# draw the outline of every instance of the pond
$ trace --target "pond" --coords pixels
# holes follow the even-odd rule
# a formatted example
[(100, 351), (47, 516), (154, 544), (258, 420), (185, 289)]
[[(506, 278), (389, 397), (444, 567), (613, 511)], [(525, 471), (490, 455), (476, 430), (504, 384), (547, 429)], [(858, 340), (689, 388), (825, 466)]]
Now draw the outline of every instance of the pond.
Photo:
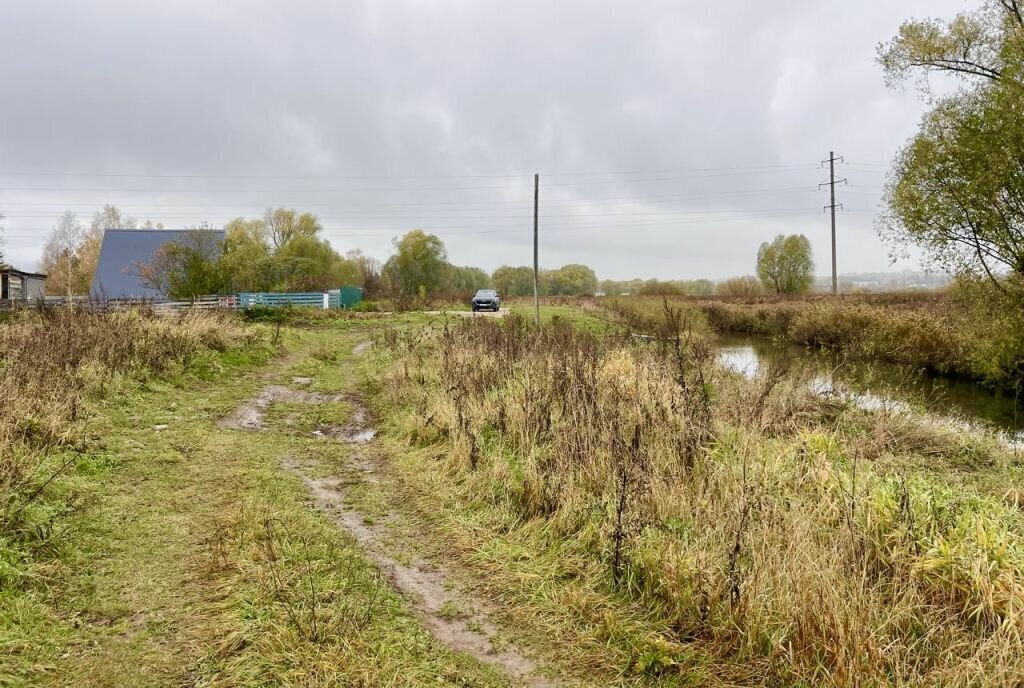
[(844, 361), (837, 356), (762, 337), (738, 335), (724, 335), (719, 338), (718, 358), (726, 367), (750, 377), (754, 377), (762, 366), (784, 361), (810, 367), (814, 374), (812, 386), (823, 391), (839, 391), (850, 395), (858, 403), (866, 407), (915, 408), (998, 431), (1014, 444), (1024, 443), (1024, 410), (1012, 394), (994, 391), (967, 380), (929, 374), (911, 367), (876, 361)]

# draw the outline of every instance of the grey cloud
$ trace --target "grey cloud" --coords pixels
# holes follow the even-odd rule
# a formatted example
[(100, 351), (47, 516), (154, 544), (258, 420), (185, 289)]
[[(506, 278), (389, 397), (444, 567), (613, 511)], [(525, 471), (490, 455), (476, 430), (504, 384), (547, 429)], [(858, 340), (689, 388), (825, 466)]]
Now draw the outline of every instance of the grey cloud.
[[(245, 1), (4, 3), (0, 13), (0, 172), (63, 172), (61, 177), (0, 176), (0, 211), (7, 214), (9, 260), (31, 267), (38, 258), (46, 230), (67, 206), (85, 214), (109, 201), (170, 226), (255, 214), (268, 205), (288, 205), (319, 212), (337, 248), (360, 247), (382, 258), (390, 251), (390, 237), (419, 225), (444, 237), (453, 261), (486, 267), (530, 261), (531, 172), (542, 173), (543, 263), (586, 262), (603, 276), (718, 277), (750, 272), (758, 243), (780, 232), (806, 232), (825, 272), (829, 233), (816, 163), (832, 148), (856, 162), (886, 162), (913, 130), (923, 108), (913, 94), (885, 90), (873, 49), (911, 15), (950, 14), (965, 7), (961, 0), (878, 3), (855, 9), (843, 2), (711, 3), (691, 1), (599, 2), (372, 0), (342, 3)], [(883, 169), (862, 167), (842, 172), (852, 178), (840, 227), (841, 270), (884, 269), (889, 261), (871, 226)], [(288, 179), (94, 177), (102, 172), (153, 175), (317, 175), (334, 178)], [(459, 178), (452, 175), (521, 175), (515, 178)], [(370, 179), (419, 174), (417, 179)], [(692, 170), (656, 175), (650, 170)]]

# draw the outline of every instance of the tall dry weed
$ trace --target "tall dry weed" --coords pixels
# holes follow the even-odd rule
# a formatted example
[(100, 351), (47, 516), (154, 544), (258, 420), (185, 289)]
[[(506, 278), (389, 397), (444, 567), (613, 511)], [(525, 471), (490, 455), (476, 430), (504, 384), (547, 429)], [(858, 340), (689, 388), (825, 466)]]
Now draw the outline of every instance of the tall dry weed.
[(609, 587), (643, 602), (664, 621), (666, 632), (733, 666), (743, 666), (751, 683), (810, 685), (931, 685), (970, 676), (969, 667), (980, 667), (995, 686), (1024, 680), (1023, 524), (1011, 505), (941, 484), (924, 475), (896, 475), (882, 467), (884, 455), (937, 450), (903, 427), (885, 428), (885, 416), (848, 407), (841, 399), (814, 395), (797, 369), (765, 370), (752, 381), (717, 368), (701, 316), (665, 301), (634, 319), (646, 336), (597, 336), (561, 321), (537, 330), (513, 315), (503, 323), (479, 319), (416, 335), (396, 335), (382, 348), (395, 358), (383, 392), (411, 414), (405, 427), (418, 443), (454, 442), (448, 468), (472, 500), (486, 499), (507, 518), (506, 529), (541, 521), (543, 535), (599, 566)]

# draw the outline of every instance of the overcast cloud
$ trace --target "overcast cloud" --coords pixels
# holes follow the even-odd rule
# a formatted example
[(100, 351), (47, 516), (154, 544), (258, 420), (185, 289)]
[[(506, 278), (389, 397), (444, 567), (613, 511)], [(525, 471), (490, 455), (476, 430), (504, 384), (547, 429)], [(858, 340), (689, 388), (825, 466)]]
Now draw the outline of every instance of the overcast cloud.
[(948, 16), (969, 6), (962, 0), (871, 1), (858, 5), (839, 0), (711, 3), (705, 0), (595, 1), (376, 0), (341, 2), (239, 0), (111, 1), (0, 0), (0, 212), (6, 214), (6, 258), (18, 267), (34, 268), (56, 216), (71, 208), (85, 220), (106, 202), (170, 227), (259, 215), (267, 206), (287, 206), (320, 214), (328, 237), (339, 251), (358, 247), (383, 260), (390, 253), (391, 238), (419, 226), (444, 238), (452, 262), (489, 268), (531, 262), (532, 172), (541, 173), (542, 266), (588, 263), (603, 277), (717, 278), (752, 272), (757, 245), (778, 233), (802, 232), (812, 240), (820, 275), (828, 272), (829, 229), (819, 161), (833, 149), (853, 164), (839, 167), (851, 185), (840, 189), (840, 272), (890, 270), (888, 255), (872, 229), (886, 166), (915, 128), (923, 109), (915, 93), (886, 90), (874, 50), (910, 16)]

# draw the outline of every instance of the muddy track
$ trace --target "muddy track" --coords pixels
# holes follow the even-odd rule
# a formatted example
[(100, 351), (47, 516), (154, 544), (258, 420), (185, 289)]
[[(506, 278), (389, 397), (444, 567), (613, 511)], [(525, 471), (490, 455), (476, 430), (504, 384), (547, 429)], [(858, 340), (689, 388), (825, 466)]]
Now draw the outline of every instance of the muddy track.
[[(352, 483), (339, 477), (313, 477), (311, 467), (289, 458), (283, 462), (283, 467), (301, 478), (309, 491), (314, 505), (358, 542), (370, 560), (381, 570), (393, 587), (409, 601), (424, 625), (435, 639), (454, 650), (467, 654), (510, 675), (519, 685), (546, 688), (554, 684), (538, 675), (538, 666), (534, 661), (505, 642), (487, 602), (457, 589), (449, 572), (422, 559), (410, 558), (406, 552), (397, 550), (387, 532), (387, 523), (401, 517), (392, 511), (383, 519), (362, 513), (346, 500), (346, 484)], [(326, 395), (270, 384), (257, 397), (220, 421), (221, 427), (254, 432), (263, 431), (263, 418), (272, 403), (281, 402), (316, 404), (342, 400), (355, 404), (356, 408), (346, 425), (322, 428), (317, 434), (356, 446), (347, 462), (359, 481), (376, 487), (382, 484), (377, 463), (362, 446), (372, 441), (376, 433), (368, 412), (355, 396), (343, 395)], [(295, 378), (292, 384), (307, 385), (312, 380)], [(357, 347), (361, 354), (369, 345), (368, 341)]]
[(455, 650), (472, 656), (480, 661), (498, 668), (517, 679), (525, 686), (545, 687), (554, 685), (538, 676), (536, 663), (513, 648), (502, 646), (500, 629), (492, 620), (487, 604), (454, 589), (448, 572), (421, 559), (415, 559), (408, 563), (399, 562), (385, 544), (387, 535), (384, 527), (355, 509), (345, 501), (343, 482), (337, 478), (312, 478), (298, 465), (289, 463), (288, 468), (301, 476), (312, 496), (316, 507), (354, 537), (367, 555), (401, 594), (411, 602), (428, 631), (440, 642)]
[[(311, 404), (317, 404), (345, 400), (344, 395), (324, 395), (319, 393), (293, 389), (279, 385), (269, 385), (263, 389), (257, 397), (239, 407), (231, 414), (222, 419), (219, 423), (220, 427), (242, 430), (257, 431), (262, 430), (264, 417), (270, 405), (275, 402), (285, 402)], [(301, 381), (307, 378), (296, 378)]]

